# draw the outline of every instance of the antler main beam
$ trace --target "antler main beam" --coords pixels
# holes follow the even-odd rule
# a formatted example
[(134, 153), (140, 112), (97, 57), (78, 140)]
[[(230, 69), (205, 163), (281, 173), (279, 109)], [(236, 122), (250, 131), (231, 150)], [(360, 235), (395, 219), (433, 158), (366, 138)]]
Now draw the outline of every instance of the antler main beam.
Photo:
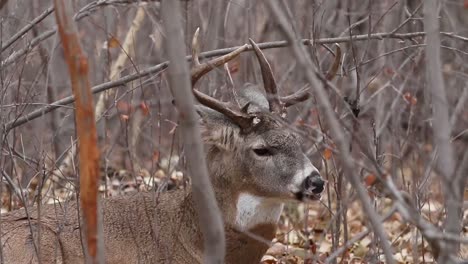
[(250, 42), (258, 60), (261, 69), (263, 82), (264, 84), (264, 88), (266, 92), (266, 97), (270, 107), (270, 111), (281, 115), (284, 111), (284, 107), (282, 105), (278, 95), (277, 85), (270, 65), (266, 58), (264, 54), (258, 46), (253, 40), (249, 38), (249, 42)]
[(205, 74), (209, 72), (213, 69), (222, 65), (232, 60), (248, 48), (247, 44), (240, 47), (232, 52), (220, 57), (213, 59), (202, 64), (199, 61), (199, 53), (200, 53), (198, 40), (199, 32), (199, 28), (197, 28), (192, 40), (192, 56), (193, 66), (191, 71), (192, 89), (195, 97), (200, 103), (225, 115), (226, 116), (242, 128), (246, 128), (251, 125), (252, 117), (245, 113), (235, 108), (235, 107), (228, 103), (220, 101), (197, 90), (194, 87), (197, 81)]

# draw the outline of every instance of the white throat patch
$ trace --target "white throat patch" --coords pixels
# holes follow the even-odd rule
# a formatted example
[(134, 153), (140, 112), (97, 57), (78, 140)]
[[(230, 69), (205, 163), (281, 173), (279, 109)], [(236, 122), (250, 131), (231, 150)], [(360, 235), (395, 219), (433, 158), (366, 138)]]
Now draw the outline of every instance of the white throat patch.
[(238, 228), (242, 230), (248, 230), (259, 224), (276, 224), (279, 220), (281, 213), (283, 209), (283, 203), (270, 199), (258, 196), (245, 193), (240, 194), (240, 195), (236, 205), (237, 210), (236, 219), (235, 223)]

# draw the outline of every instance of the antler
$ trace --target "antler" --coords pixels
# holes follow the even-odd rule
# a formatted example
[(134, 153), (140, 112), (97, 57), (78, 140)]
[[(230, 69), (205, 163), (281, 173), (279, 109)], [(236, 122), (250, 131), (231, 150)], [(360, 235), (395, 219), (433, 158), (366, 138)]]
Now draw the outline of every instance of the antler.
[[(248, 45), (244, 45), (230, 53), (220, 57), (211, 60), (202, 64), (199, 61), (199, 45), (198, 41), (199, 29), (198, 27), (192, 39), (192, 58), (193, 66), (191, 72), (192, 87), (194, 87), (196, 82), (205, 74), (213, 69), (226, 63), (233, 59), (248, 48)], [(200, 103), (223, 114), (242, 128), (248, 128), (252, 123), (252, 117), (245, 113), (239, 110), (236, 110), (230, 103), (222, 102), (199, 91), (192, 88), (194, 95)]]
[(266, 93), (267, 100), (269, 104), (270, 111), (281, 115), (284, 111), (284, 107), (283, 107), (278, 95), (277, 86), (274, 76), (272, 72), (271, 67), (265, 56), (261, 50), (258, 46), (253, 40), (249, 38), (249, 41), (251, 44), (258, 60), (261, 69), (264, 86)]
[[(260, 65), (265, 89), (270, 109), (270, 111), (281, 115), (285, 112), (285, 108), (306, 100), (310, 97), (307, 86), (302, 88), (294, 94), (281, 98), (278, 96), (277, 85), (272, 72), (271, 67), (264, 54), (255, 42), (251, 39), (249, 39)], [(211, 60), (202, 64), (199, 61), (199, 43), (198, 41), (199, 31), (198, 27), (192, 39), (192, 58), (193, 66), (191, 72), (192, 87), (194, 87), (197, 81), (205, 74), (209, 72), (213, 69), (222, 65), (232, 60), (248, 48), (247, 44), (242, 46), (230, 53), (220, 57)], [(200, 103), (223, 114), (242, 128), (248, 128), (252, 123), (252, 117), (245, 112), (229, 103), (220, 101), (192, 88), (194, 95)], [(339, 45), (335, 44), (337, 48), (335, 59), (326, 76), (326, 80), (332, 80), (339, 68), (341, 55), (341, 50)]]
[(328, 71), (326, 75), (326, 79), (329, 81), (333, 80), (337, 73), (340, 65), (341, 59), (341, 55), (342, 55), (340, 46), (338, 45), (340, 44), (335, 43), (336, 49), (335, 59), (333, 63)]
[(302, 102), (306, 100), (310, 97), (309, 88), (309, 84), (307, 84), (296, 92), (295, 93), (281, 98), (281, 100), (286, 108), (296, 104), (300, 102)]
[[(298, 91), (294, 94), (283, 97), (279, 100), (283, 103), (285, 107), (289, 107), (296, 104), (300, 102), (302, 102), (310, 98), (309, 88), (308, 87), (304, 87)], [(341, 49), (339, 45), (335, 44), (337, 50), (335, 55), (335, 59), (333, 63), (328, 71), (326, 75), (326, 80), (330, 81), (335, 77), (340, 65), (341, 55)]]

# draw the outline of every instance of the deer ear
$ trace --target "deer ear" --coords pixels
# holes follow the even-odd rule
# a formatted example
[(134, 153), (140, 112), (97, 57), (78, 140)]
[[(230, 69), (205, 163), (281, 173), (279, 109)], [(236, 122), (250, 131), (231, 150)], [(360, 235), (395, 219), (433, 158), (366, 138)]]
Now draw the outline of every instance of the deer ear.
[(205, 144), (212, 145), (225, 150), (233, 150), (236, 140), (238, 140), (240, 128), (228, 118), (222, 114), (216, 111), (204, 106), (200, 105), (196, 105), (196, 110), (200, 118), (201, 134), (203, 140)]
[(242, 88), (238, 93), (237, 100), (244, 110), (245, 113), (265, 112), (269, 112), (269, 105), (267, 100), (265, 96), (256, 85), (248, 83), (242, 87)]

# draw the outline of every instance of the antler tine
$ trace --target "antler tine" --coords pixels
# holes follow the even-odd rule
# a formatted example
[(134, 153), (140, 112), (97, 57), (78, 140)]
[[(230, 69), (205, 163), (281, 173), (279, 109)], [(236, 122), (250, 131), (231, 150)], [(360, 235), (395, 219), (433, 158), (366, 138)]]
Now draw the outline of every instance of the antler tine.
[(235, 58), (241, 53), (246, 50), (247, 50), (248, 46), (247, 44), (244, 45), (231, 52), (220, 57), (215, 58), (207, 62), (200, 64), (199, 59), (199, 45), (198, 41), (199, 29), (198, 27), (192, 39), (192, 59), (194, 66), (191, 71), (192, 81), (192, 86), (205, 74), (209, 72), (213, 69), (222, 65), (230, 61)]
[(195, 84), (202, 76), (218, 66), (222, 65), (238, 56), (242, 52), (247, 49), (248, 45), (242, 46), (230, 53), (220, 57), (211, 60), (202, 64), (199, 61), (199, 41), (198, 43), (199, 28), (197, 28), (192, 40), (192, 55), (193, 67), (191, 71), (192, 89), (194, 95), (198, 101), (202, 104), (223, 114), (242, 128), (246, 128), (250, 126), (252, 117), (240, 111), (235, 110), (229, 103), (222, 102), (199, 91), (193, 88)]
[(286, 108), (296, 104), (300, 102), (302, 102), (310, 98), (309, 87), (309, 85), (307, 84), (296, 92), (292, 94), (281, 98), (281, 102), (283, 103)]
[(328, 71), (326, 75), (326, 79), (329, 81), (333, 80), (336, 75), (337, 71), (338, 72), (341, 60), (341, 58), (342, 54), (341, 49), (338, 43), (335, 43), (336, 49), (335, 59), (333, 63)]
[(253, 40), (249, 38), (249, 41), (251, 44), (261, 67), (262, 77), (264, 83), (264, 87), (267, 94), (267, 98), (271, 112), (274, 112), (279, 114), (283, 114), (283, 108), (281, 102), (279, 98), (277, 89), (277, 85), (272, 72), (271, 67), (265, 56), (261, 50), (258, 46)]
[(199, 32), (199, 26), (196, 30), (192, 39), (192, 45), (191, 49), (192, 53), (192, 61), (195, 67), (197, 67), (200, 65), (199, 58), (199, 49), (200, 49), (198, 40)]
[[(285, 107), (289, 107), (296, 104), (300, 102), (302, 102), (310, 98), (309, 88), (307, 87), (309, 85), (306, 85), (306, 87), (301, 88), (301, 89), (293, 94), (286, 96), (281, 98), (281, 102), (283, 103)], [(335, 55), (335, 59), (333, 63), (328, 71), (324, 80), (330, 81), (333, 80), (337, 73), (340, 65), (341, 55), (342, 54), (340, 46), (336, 43), (335, 44), (337, 50)]]

